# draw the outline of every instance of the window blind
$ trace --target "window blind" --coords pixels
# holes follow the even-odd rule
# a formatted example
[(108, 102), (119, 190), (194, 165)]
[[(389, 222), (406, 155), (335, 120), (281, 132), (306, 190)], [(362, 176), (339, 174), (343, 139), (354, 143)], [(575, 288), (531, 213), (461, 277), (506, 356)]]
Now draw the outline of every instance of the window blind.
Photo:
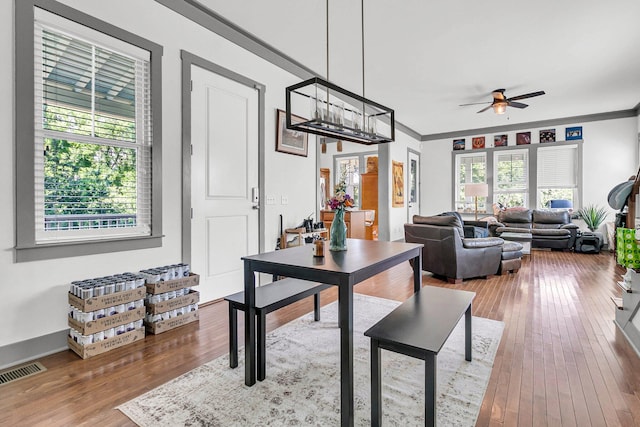
[[(149, 235), (151, 227), (151, 124), (149, 52), (139, 57), (109, 47), (104, 35), (82, 27), (83, 32), (76, 34), (38, 20), (35, 26), (35, 169), (36, 241), (91, 239), (133, 235)], [(113, 44), (117, 46), (123, 43), (113, 38)], [(101, 43), (91, 40), (93, 34)]]
[(545, 188), (573, 188), (577, 187), (577, 145), (572, 145), (568, 146), (548, 147), (538, 149), (538, 162), (537, 173), (538, 187)]

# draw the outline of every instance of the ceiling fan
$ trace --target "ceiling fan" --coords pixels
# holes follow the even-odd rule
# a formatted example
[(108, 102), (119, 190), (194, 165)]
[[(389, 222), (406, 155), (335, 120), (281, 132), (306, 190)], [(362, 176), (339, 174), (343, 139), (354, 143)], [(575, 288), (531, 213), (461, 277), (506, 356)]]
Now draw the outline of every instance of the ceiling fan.
[(477, 112), (481, 113), (493, 107), (495, 114), (504, 114), (507, 106), (518, 108), (525, 108), (529, 105), (515, 101), (538, 96), (544, 95), (545, 91), (538, 91), (526, 94), (515, 96), (507, 99), (504, 94), (505, 89), (497, 89), (492, 92), (493, 100), (492, 102), (485, 102), (462, 104), (460, 106), (478, 105), (481, 104), (490, 103), (490, 105)]

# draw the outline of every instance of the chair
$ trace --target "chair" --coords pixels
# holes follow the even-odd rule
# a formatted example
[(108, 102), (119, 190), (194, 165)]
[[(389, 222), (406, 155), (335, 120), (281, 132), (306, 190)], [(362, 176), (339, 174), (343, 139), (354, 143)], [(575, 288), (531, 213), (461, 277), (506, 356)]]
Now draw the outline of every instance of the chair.
[(463, 279), (475, 277), (486, 277), (497, 273), (501, 263), (503, 240), (495, 237), (477, 238), (465, 238), (462, 225), (456, 216), (450, 215), (443, 215), (426, 217), (415, 215), (413, 219), (414, 224), (405, 224), (405, 242), (424, 244), (422, 252), (422, 269), (444, 278), (451, 283), (461, 283)]

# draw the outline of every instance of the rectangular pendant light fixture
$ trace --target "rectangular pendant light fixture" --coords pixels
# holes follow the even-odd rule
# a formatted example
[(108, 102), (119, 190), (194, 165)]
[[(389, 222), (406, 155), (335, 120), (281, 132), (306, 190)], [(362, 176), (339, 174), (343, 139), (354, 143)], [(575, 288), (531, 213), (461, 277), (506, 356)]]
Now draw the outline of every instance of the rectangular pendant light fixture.
[[(320, 135), (332, 138), (370, 145), (390, 142), (395, 140), (395, 123), (393, 110), (340, 87), (325, 80), (315, 77), (286, 88), (286, 127), (291, 130)], [(299, 117), (309, 117), (301, 121)]]

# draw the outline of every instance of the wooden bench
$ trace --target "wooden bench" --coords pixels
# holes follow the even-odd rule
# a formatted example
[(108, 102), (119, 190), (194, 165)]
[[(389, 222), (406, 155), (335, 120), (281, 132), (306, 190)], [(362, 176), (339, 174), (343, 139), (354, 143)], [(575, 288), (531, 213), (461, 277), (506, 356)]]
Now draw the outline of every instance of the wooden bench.
[(381, 370), (381, 348), (424, 360), (425, 364), (425, 426), (436, 426), (437, 355), (463, 315), (465, 316), (465, 359), (470, 362), (472, 358), (471, 343), (471, 304), (476, 293), (430, 286), (426, 286), (365, 332), (365, 336), (371, 337), (371, 426), (380, 426), (382, 417)]
[[(331, 285), (290, 278), (286, 278), (255, 288), (255, 300), (257, 324), (257, 378), (260, 382), (265, 379), (266, 371), (265, 337), (266, 333), (266, 315), (271, 312), (312, 295), (314, 296), (314, 321), (320, 321), (320, 304), (319, 293), (323, 290), (328, 289)], [(235, 369), (238, 365), (237, 318), (237, 310), (246, 311), (244, 291), (223, 298), (229, 302), (229, 349), (230, 367)]]

